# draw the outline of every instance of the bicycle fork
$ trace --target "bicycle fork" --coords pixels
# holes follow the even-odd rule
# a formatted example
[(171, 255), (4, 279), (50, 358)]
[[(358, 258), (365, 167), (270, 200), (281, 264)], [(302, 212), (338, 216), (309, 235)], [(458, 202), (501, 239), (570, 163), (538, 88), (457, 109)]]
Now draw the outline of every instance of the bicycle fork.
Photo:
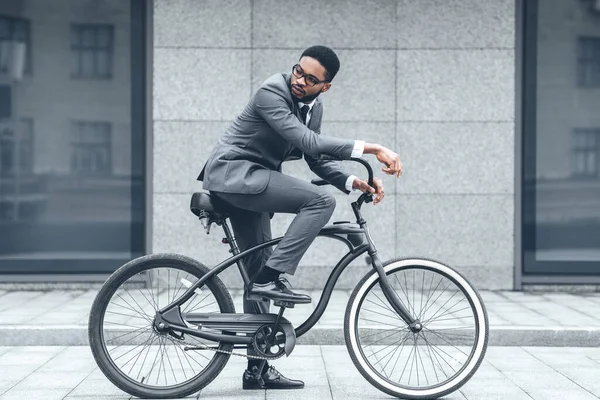
[(388, 279), (382, 264), (377, 254), (377, 251), (367, 226), (367, 224), (360, 213), (360, 206), (356, 203), (352, 203), (353, 210), (357, 218), (357, 222), (364, 232), (369, 245), (368, 253), (371, 259), (372, 266), (376, 271), (379, 277), (379, 283), (382, 289), (384, 295), (396, 313), (404, 320), (414, 334), (415, 333), (420, 332), (423, 328), (421, 323), (416, 316), (412, 315), (408, 309), (404, 305), (397, 295), (395, 291), (391, 286)]

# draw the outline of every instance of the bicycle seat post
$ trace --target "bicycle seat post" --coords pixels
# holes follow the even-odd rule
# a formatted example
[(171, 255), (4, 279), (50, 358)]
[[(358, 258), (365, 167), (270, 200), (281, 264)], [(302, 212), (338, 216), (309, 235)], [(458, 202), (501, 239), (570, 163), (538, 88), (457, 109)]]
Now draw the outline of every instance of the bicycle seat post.
[[(230, 228), (225, 219), (222, 223), (222, 226), (225, 233), (225, 237), (222, 242), (230, 245), (230, 251), (234, 256), (239, 254), (240, 252), (239, 248), (236, 241), (235, 237)], [(243, 262), (241, 259), (237, 261), (238, 268), (246, 286), (250, 284), (250, 279), (248, 274), (243, 264)]]

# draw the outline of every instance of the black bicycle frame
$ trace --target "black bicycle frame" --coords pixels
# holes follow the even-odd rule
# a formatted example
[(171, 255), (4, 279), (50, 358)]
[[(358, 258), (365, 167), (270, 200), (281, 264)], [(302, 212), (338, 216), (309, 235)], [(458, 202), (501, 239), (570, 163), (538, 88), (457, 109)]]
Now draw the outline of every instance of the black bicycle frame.
[[(354, 224), (337, 222), (322, 229), (319, 233), (318, 237), (329, 237), (341, 241), (347, 245), (349, 250), (340, 260), (333, 269), (327, 281), (318, 305), (308, 319), (301, 325), (295, 329), (296, 337), (300, 337), (314, 326), (324, 313), (338, 278), (348, 265), (363, 253), (368, 252), (373, 269), (378, 273), (380, 285), (385, 296), (399, 316), (412, 328), (420, 322), (407, 310), (390, 285), (365, 221), (359, 211), (363, 203), (372, 201), (372, 195), (368, 193), (363, 193), (356, 202), (351, 203), (358, 227)], [(237, 264), (246, 288), (250, 285), (250, 280), (242, 259), (255, 252), (279, 243), (284, 238), (281, 237), (262, 243), (240, 253), (234, 237), (228, 225), (226, 220), (220, 221), (231, 249), (233, 256), (217, 265), (193, 284), (175, 301), (158, 311), (161, 316), (172, 314), (172, 310), (189, 300), (194, 294), (196, 289), (200, 288), (206, 281), (217, 275), (235, 263)], [(250, 338), (204, 332), (188, 328), (179, 324), (168, 321), (172, 328), (199, 337), (211, 340), (232, 343), (249, 343)], [(364, 165), (369, 172), (369, 185), (373, 184), (371, 167), (363, 159), (351, 159)], [(362, 235), (367, 241), (355, 245), (349, 237), (343, 235)], [(312, 182), (318, 184), (324, 184), (320, 182)]]

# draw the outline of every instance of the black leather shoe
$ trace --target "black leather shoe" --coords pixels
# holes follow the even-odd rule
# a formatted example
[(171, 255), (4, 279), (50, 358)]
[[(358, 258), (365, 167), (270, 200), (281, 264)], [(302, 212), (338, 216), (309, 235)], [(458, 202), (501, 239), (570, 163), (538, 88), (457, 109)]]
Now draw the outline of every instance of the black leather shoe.
[(290, 283), (284, 278), (281, 277), (274, 281), (262, 284), (252, 283), (248, 292), (247, 298), (250, 300), (261, 300), (264, 298), (275, 300), (279, 300), (292, 303), (299, 304), (311, 303), (312, 300), (310, 296), (293, 292), (285, 285)]
[(258, 372), (258, 366), (253, 366), (251, 371), (246, 370), (243, 375), (243, 384), (242, 386), (244, 390), (267, 389), (300, 389), (304, 388), (304, 382), (299, 380), (294, 380), (287, 378), (284, 376), (272, 366), (269, 367), (266, 372), (261, 375)]

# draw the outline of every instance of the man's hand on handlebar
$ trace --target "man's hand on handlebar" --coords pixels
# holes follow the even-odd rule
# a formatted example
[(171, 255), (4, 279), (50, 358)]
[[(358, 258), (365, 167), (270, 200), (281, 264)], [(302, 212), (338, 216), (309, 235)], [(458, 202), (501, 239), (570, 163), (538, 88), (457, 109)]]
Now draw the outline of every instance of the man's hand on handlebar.
[(374, 204), (378, 203), (383, 199), (384, 195), (383, 185), (381, 179), (376, 177), (372, 179), (374, 187), (369, 186), (368, 181), (356, 178), (353, 183), (352, 187), (366, 193), (367, 192), (372, 193), (370, 194), (375, 194), (374, 200)]
[(399, 155), (393, 151), (383, 146), (377, 144), (365, 143), (364, 152), (368, 154), (374, 154), (379, 162), (383, 163), (386, 167), (381, 170), (390, 175), (395, 175), (399, 178), (402, 174), (402, 164)]
[(402, 164), (399, 155), (389, 149), (383, 147), (380, 151), (375, 154), (378, 160), (382, 163), (386, 165), (386, 168), (383, 168), (382, 171), (390, 175), (395, 175), (399, 178), (402, 174)]

